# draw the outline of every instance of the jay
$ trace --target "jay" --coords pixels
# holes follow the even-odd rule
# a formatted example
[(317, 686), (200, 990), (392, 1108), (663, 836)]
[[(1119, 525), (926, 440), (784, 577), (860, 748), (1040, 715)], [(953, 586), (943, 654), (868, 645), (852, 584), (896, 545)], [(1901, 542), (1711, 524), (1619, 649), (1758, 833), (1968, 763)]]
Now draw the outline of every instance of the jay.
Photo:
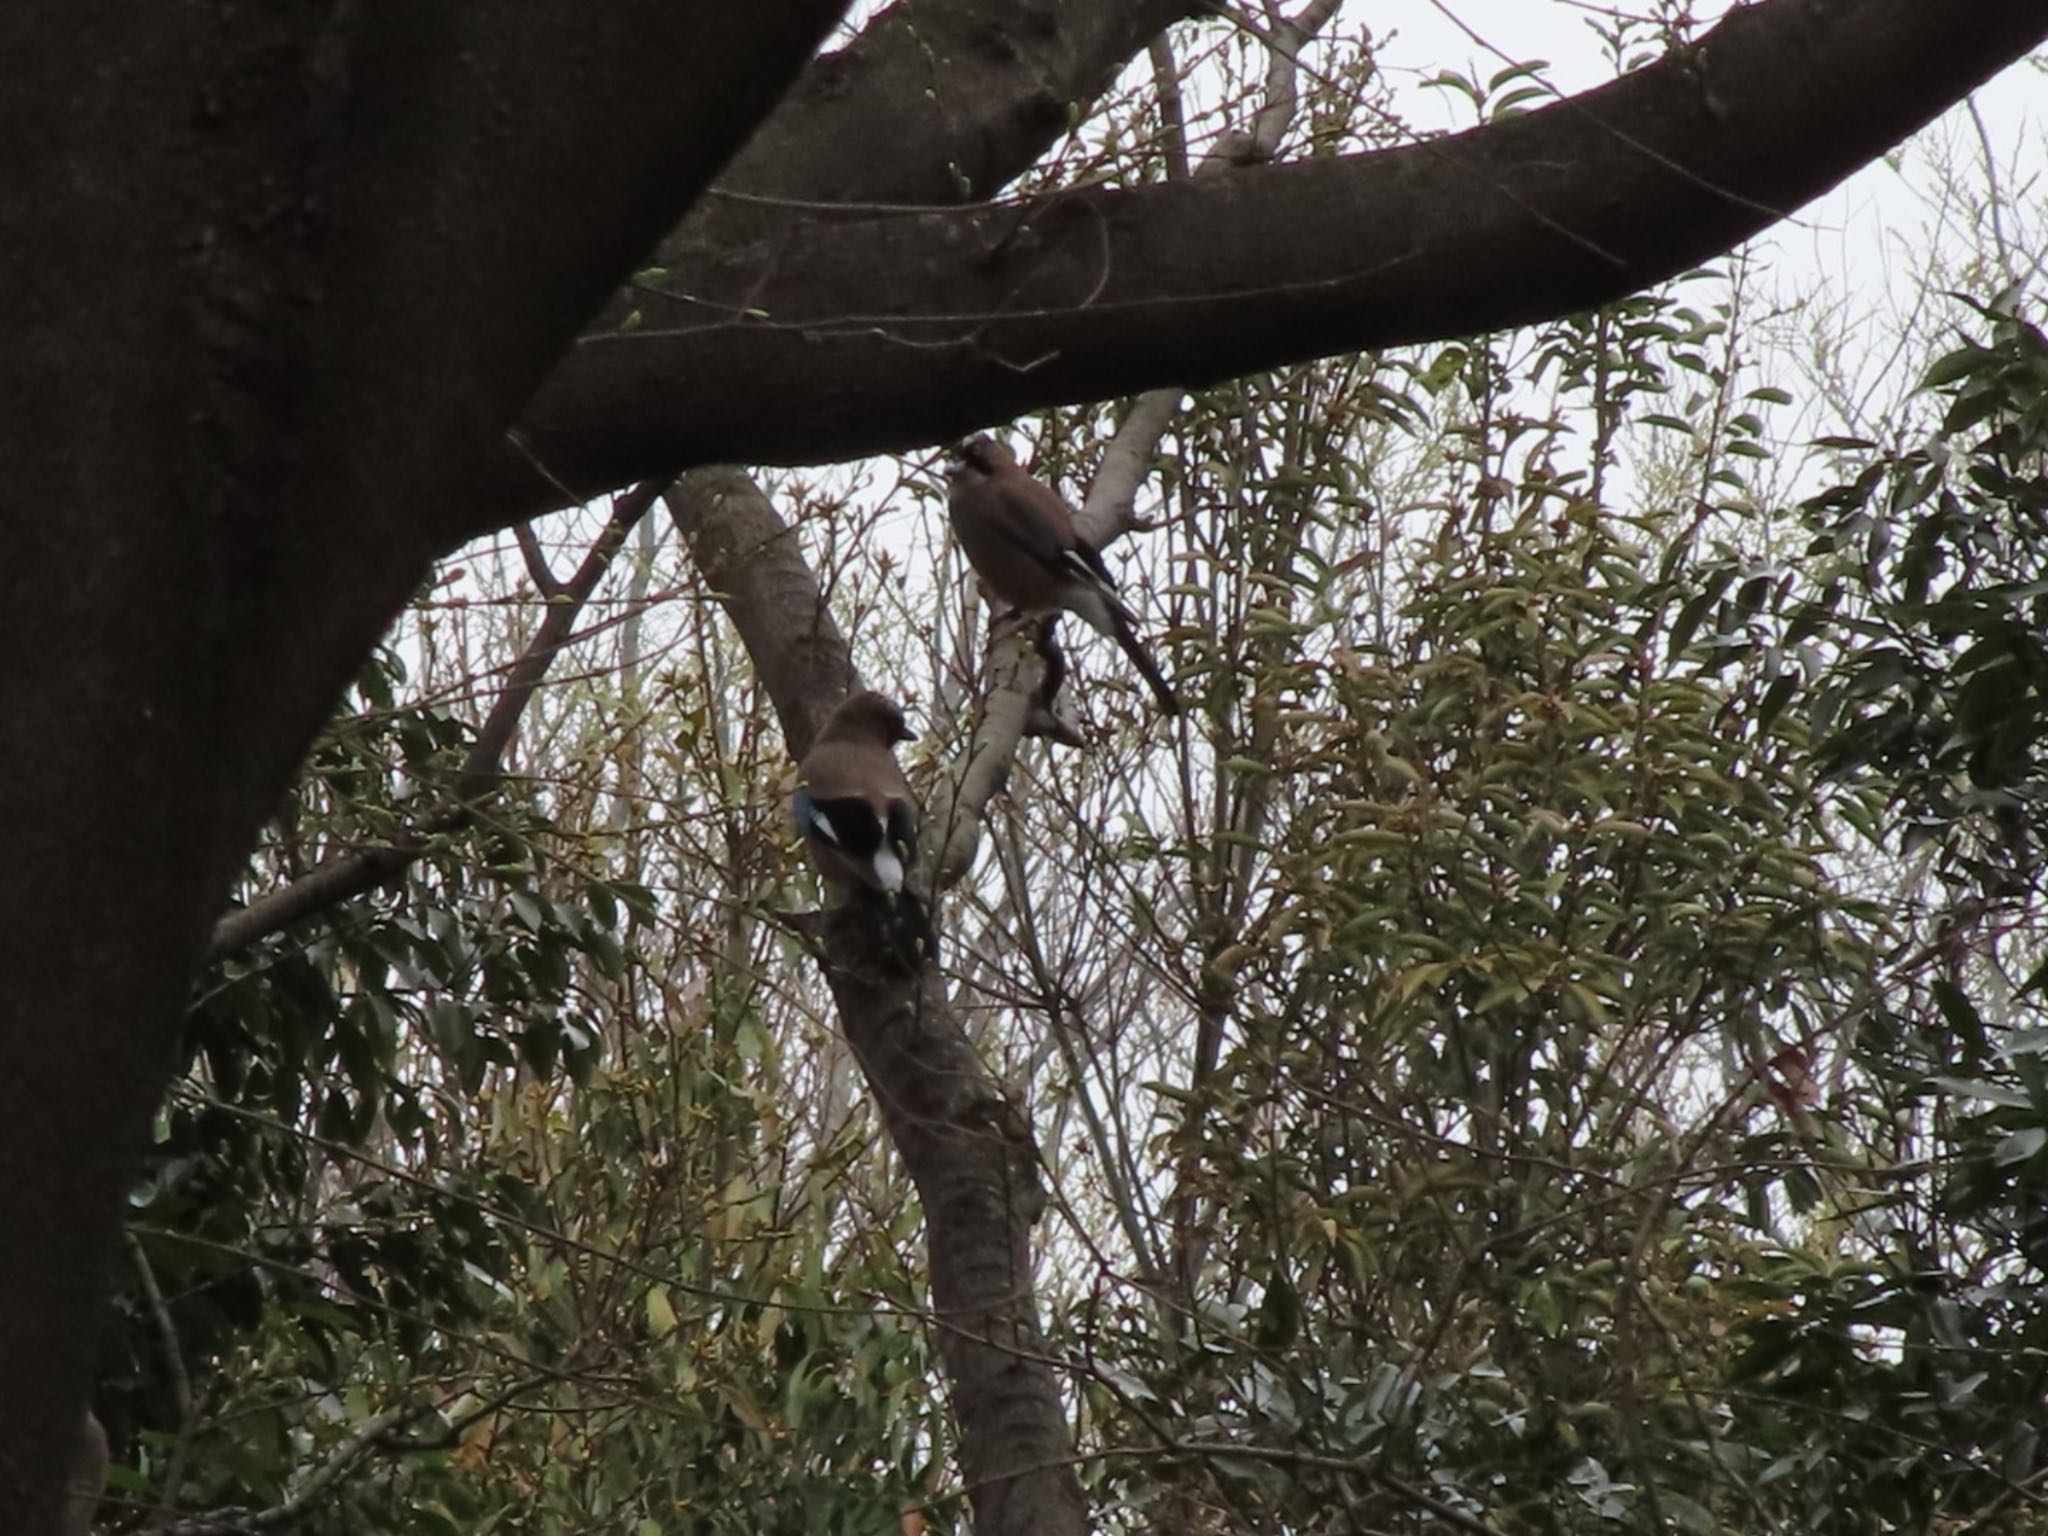
[(1179, 712), (1176, 696), (1137, 636), (1135, 615), (1117, 594), (1115, 583), (1097, 550), (1076, 531), (1072, 510), (1057, 492), (1025, 472), (1007, 447), (984, 435), (962, 442), (950, 460), (949, 512), (956, 537), (970, 564), (993, 596), (1031, 618), (1068, 610), (1123, 649), (1169, 716)]
[(798, 785), (790, 800), (794, 816), (816, 866), (827, 882), (848, 892), (856, 902), (878, 903), (897, 956), (909, 965), (933, 954), (932, 936), (923, 906), (905, 886), (915, 861), (918, 810), (893, 752), (896, 743), (915, 740), (898, 705), (882, 694), (866, 690), (852, 695), (831, 714), (798, 767)]

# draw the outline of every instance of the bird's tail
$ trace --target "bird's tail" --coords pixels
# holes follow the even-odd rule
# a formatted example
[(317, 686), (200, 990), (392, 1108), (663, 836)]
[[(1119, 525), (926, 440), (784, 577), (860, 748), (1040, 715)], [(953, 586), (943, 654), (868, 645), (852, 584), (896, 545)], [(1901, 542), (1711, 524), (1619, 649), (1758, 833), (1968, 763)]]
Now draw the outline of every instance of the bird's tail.
[(1131, 617), (1120, 603), (1110, 609), (1114, 624), (1112, 636), (1142, 676), (1155, 695), (1163, 713), (1170, 717), (1179, 714), (1180, 705), (1170, 685), (1138, 637)]
[(1163, 712), (1169, 716), (1178, 715), (1180, 707), (1171, 687), (1137, 636), (1135, 616), (1112, 587), (1099, 576), (1091, 574), (1086, 583), (1075, 586), (1075, 600), (1070, 603), (1071, 610), (1098, 632), (1115, 641), (1141, 674), (1155, 695)]

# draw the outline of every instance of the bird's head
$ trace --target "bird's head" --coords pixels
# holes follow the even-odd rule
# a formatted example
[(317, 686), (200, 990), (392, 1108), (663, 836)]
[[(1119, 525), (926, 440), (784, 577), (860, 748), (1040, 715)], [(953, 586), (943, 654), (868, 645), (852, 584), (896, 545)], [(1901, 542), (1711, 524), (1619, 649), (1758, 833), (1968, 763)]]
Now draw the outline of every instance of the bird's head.
[(909, 729), (903, 712), (895, 701), (875, 691), (865, 690), (851, 696), (836, 709), (820, 733), (820, 738), (869, 741), (892, 747), (897, 743), (915, 741), (917, 734)]
[(984, 433), (967, 439), (952, 448), (947, 461), (950, 481), (956, 485), (973, 482), (995, 474), (1004, 469), (1014, 469), (1018, 461), (1005, 445)]

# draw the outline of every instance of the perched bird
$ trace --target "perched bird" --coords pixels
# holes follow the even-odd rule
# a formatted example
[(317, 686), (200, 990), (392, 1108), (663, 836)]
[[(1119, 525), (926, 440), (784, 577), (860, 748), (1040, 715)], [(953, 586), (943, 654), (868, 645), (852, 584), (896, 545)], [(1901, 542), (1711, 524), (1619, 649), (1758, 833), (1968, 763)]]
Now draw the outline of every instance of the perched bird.
[(800, 764), (791, 808), (813, 859), (826, 881), (847, 891), (854, 901), (870, 900), (878, 906), (899, 955), (908, 962), (933, 954), (932, 937), (922, 904), (905, 886), (915, 861), (918, 811), (893, 751), (896, 743), (915, 740), (898, 705), (879, 693), (864, 690), (849, 697), (829, 717)]
[(1119, 645), (1154, 692), (1164, 713), (1177, 714), (1179, 706), (1172, 689), (1137, 637), (1135, 616), (1116, 592), (1115, 583), (1097, 550), (1076, 531), (1072, 510), (1058, 493), (1022, 470), (1008, 448), (984, 435), (962, 442), (950, 460), (949, 511), (957, 539), (975, 571), (995, 597), (1029, 617), (1070, 611)]

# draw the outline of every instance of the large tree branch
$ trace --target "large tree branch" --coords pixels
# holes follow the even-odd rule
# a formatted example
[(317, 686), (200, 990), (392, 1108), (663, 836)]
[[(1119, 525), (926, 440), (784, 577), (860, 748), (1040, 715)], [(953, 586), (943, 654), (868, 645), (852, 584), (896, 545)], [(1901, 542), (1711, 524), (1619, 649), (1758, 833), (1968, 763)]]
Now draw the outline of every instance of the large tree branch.
[[(1139, 49), (1169, 23), (1199, 8), (1199, 0), (906, 0), (883, 11), (848, 47), (816, 61), (681, 226), (663, 240), (654, 259), (661, 269), (660, 291), (692, 294), (731, 285), (728, 270), (787, 224), (787, 203), (949, 205), (988, 198), (1032, 164)], [(607, 312), (605, 328), (632, 309), (654, 326), (704, 318), (696, 306), (636, 287), (623, 292)]]
[[(1903, 138), (2048, 35), (2042, 0), (1768, 0), (1736, 11), (1700, 43), (1587, 94), (1470, 132), (1375, 154), (1303, 160), (1244, 175), (1125, 190), (1077, 189), (1017, 205), (849, 218), (792, 213), (725, 290), (753, 313), (582, 343), (533, 401), (524, 429), (558, 476), (581, 495), (691, 461), (812, 462), (923, 445), (1032, 408), (1216, 379), (1345, 351), (1464, 334), (1548, 317), (1613, 300), (1702, 262), (1776, 221)], [(470, 533), (560, 500), (560, 493), (508, 458), (479, 470)]]
[[(1164, 26), (1206, 8), (1203, 0), (907, 0), (888, 9), (850, 47), (814, 63), (719, 180), (718, 191), (855, 201), (884, 195), (865, 190), (886, 175), (896, 188), (888, 197), (934, 203), (987, 197), (1031, 162)], [(715, 210), (693, 215), (684, 228), (716, 220)]]

